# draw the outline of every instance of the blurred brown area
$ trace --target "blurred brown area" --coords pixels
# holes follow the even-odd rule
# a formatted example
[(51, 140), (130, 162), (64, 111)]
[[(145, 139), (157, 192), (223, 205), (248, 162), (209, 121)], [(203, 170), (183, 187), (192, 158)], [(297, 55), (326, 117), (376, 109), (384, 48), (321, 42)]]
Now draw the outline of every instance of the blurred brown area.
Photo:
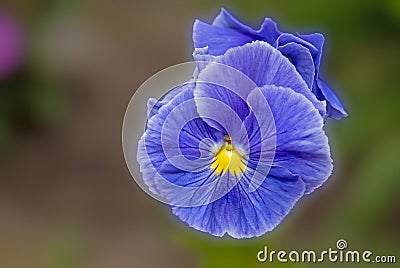
[[(67, 116), (53, 128), (29, 129), (19, 137), (13, 148), (3, 155), (0, 164), (0, 267), (190, 267), (191, 255), (173, 240), (172, 234), (160, 231), (167, 229), (170, 223), (163, 220), (162, 206), (156, 202), (151, 202), (133, 181), (125, 165), (121, 143), (121, 132), (123, 116), (127, 105), (136, 88), (152, 74), (171, 64), (190, 59), (190, 29), (194, 14), (194, 8), (178, 2), (174, 4), (160, 1), (91, 1), (78, 10), (74, 8), (58, 17), (48, 19), (40, 43), (41, 63), (45, 71), (57, 77), (68, 98)], [(22, 1), (11, 5), (14, 13), (28, 24), (40, 8), (40, 1)], [(57, 254), (64, 254), (65, 264), (58, 264)], [(155, 210), (159, 213), (147, 213)]]

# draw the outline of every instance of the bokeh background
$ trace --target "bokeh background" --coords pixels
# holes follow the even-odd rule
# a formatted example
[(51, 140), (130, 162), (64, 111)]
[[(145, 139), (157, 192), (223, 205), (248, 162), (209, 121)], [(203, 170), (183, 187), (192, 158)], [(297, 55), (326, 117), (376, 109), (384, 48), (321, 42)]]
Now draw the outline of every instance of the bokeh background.
[[(2, 0), (0, 4), (0, 125), (0, 267), (8, 268), (137, 267), (310, 267), (310, 264), (257, 264), (256, 253), (266, 245), (271, 249), (300, 250), (334, 248), (338, 239), (345, 238), (351, 249), (370, 250), (375, 254), (396, 255), (400, 263), (400, 127), (400, 91), (399, 82), (400, 60), (400, 0), (374, 1), (319, 0), (291, 1), (246, 0), (232, 1), (165, 1), (89, 0), (77, 1)], [(168, 207), (146, 196), (132, 180), (124, 162), (121, 143), (121, 129), (125, 109), (133, 93), (148, 77), (167, 66), (191, 60), (191, 28), (195, 17), (210, 22), (222, 5), (245, 22), (257, 27), (265, 15), (279, 21), (281, 30), (306, 33), (317, 31), (325, 33), (327, 42), (322, 63), (323, 73), (340, 95), (350, 116), (339, 122), (330, 120), (327, 126), (336, 166), (333, 176), (323, 188), (304, 198), (276, 230), (260, 238), (247, 240), (217, 239), (190, 229), (171, 215)], [(324, 267), (346, 267), (351, 265), (325, 263)]]

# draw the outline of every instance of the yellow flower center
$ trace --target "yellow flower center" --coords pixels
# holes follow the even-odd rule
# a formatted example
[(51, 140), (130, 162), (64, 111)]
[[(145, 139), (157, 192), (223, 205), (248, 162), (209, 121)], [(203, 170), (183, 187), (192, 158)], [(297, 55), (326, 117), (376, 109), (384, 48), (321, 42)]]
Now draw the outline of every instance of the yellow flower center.
[(215, 170), (217, 174), (221, 175), (225, 173), (229, 170), (232, 175), (238, 175), (246, 170), (246, 166), (243, 158), (237, 150), (233, 146), (231, 141), (231, 137), (225, 134), (224, 144), (216, 154), (213, 162), (210, 168)]

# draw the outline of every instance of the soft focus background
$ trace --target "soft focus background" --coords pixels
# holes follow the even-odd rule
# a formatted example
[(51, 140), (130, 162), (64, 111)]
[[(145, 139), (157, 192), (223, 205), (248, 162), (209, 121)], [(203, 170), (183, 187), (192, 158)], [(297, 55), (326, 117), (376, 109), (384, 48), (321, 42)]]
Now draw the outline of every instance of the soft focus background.
[[(0, 267), (58, 268), (87, 267), (281, 267), (283, 264), (257, 264), (256, 253), (266, 245), (271, 249), (299, 250), (335, 248), (337, 239), (346, 238), (350, 249), (370, 250), (376, 254), (395, 255), (400, 263), (400, 127), (400, 93), (399, 82), (400, 60), (400, 0), (374, 1), (317, 1), (264, 1), (260, 0), (222, 1), (160, 1), (94, 0), (76, 1), (2, 0), (0, 4)], [(136, 88), (154, 73), (168, 66), (192, 59), (191, 28), (195, 17), (210, 22), (222, 5), (245, 22), (257, 27), (266, 15), (279, 21), (281, 30), (306, 33), (317, 31), (325, 33), (327, 42), (322, 63), (324, 76), (341, 96), (350, 116), (340, 122), (328, 121), (328, 129), (336, 166), (334, 174), (324, 187), (303, 199), (276, 230), (260, 238), (248, 240), (217, 239), (190, 229), (171, 215), (168, 207), (146, 196), (132, 180), (124, 162), (121, 143), (121, 128), (125, 109)], [(291, 264), (290, 267), (308, 267), (312, 265)], [(326, 263), (327, 267), (350, 265)]]

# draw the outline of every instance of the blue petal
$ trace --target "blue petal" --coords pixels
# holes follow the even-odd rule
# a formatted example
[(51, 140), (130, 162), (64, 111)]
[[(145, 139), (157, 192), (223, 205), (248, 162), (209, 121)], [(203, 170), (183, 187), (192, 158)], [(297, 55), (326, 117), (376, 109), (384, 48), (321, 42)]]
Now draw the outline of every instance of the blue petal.
[(203, 70), (207, 64), (215, 60), (215, 56), (209, 54), (209, 50), (208, 47), (204, 47), (202, 48), (195, 48), (194, 52), (193, 53), (193, 57), (196, 63), (197, 68), (195, 72), (194, 77), (197, 78), (199, 73), (199, 72)]
[(249, 113), (249, 108), (246, 102), (246, 99), (249, 92), (256, 87), (253, 81), (241, 72), (234, 68), (214, 61), (210, 63), (202, 70), (198, 76), (194, 93), (197, 109), (201, 117), (211, 126), (232, 137), (232, 141), (236, 142), (247, 136), (245, 128), (242, 123)]
[(149, 100), (147, 102), (147, 117), (149, 118), (151, 117), (158, 112), (159, 108), (161, 108), (162, 105), (157, 99), (153, 98), (149, 98)]
[(236, 186), (227, 194), (221, 198), (207, 205), (196, 207), (173, 207), (173, 213), (190, 226), (198, 230), (209, 233), (216, 236), (221, 236), (227, 234), (235, 238), (246, 238), (260, 236), (274, 229), (290, 211), (298, 200), (302, 197), (305, 187), (303, 181), (282, 167), (273, 167), (261, 186), (255, 192), (249, 192), (249, 182), (246, 178), (242, 178)]
[[(275, 121), (271, 110), (270, 110), (268, 102), (261, 92), (257, 94), (253, 91), (260, 91), (257, 87), (248, 95), (247, 102), (251, 110), (249, 116), (245, 119), (244, 124), (246, 127), (249, 138), (249, 148), (246, 160), (247, 160), (247, 168), (251, 171), (251, 176), (247, 176), (250, 182), (250, 192), (254, 191), (261, 185), (269, 172), (272, 165), (273, 165), (276, 143), (276, 136)], [(253, 97), (257, 95), (257, 99)]]
[(288, 57), (304, 80), (309, 88), (312, 89), (313, 83), (314, 83), (315, 71), (313, 59), (308, 49), (305, 47), (296, 43), (291, 42), (282, 46), (278, 47), (278, 50), (284, 55)]
[(243, 45), (254, 40), (253, 38), (248, 36), (233, 29), (217, 27), (198, 20), (196, 20), (193, 26), (193, 40), (195, 48), (200, 48), (208, 46), (210, 55), (221, 55), (225, 53), (229, 48)]
[(212, 25), (223, 28), (233, 29), (239, 32), (249, 36), (253, 36), (255, 40), (261, 40), (267, 42), (272, 45), (274, 43), (281, 33), (278, 29), (276, 22), (269, 18), (266, 18), (260, 27), (259, 30), (255, 30), (248, 26), (243, 24), (234, 17), (226, 10), (223, 8), (221, 8), (221, 11), (213, 21)]
[[(313, 63), (315, 70), (314, 81), (311, 87), (310, 87), (318, 99), (322, 101), (326, 101), (327, 108), (327, 116), (331, 117), (338, 120), (342, 118), (348, 116), (342, 105), (340, 101), (335, 94), (319, 77), (319, 70), (324, 42), (324, 36), (319, 33), (312, 33), (314, 34), (302, 35), (298, 34), (296, 36), (289, 34), (283, 34), (279, 37), (277, 41), (278, 49), (282, 51), (283, 55), (284, 53), (281, 48), (286, 46), (292, 42), (303, 45), (303, 49), (308, 49), (312, 55)], [(305, 63), (307, 62), (302, 62), (304, 66), (311, 67)], [(301, 69), (299, 70), (297, 66), (296, 67), (301, 74)]]
[(243, 45), (252, 41), (259, 40), (274, 44), (280, 33), (275, 22), (269, 18), (265, 19), (259, 30), (255, 30), (250, 27), (245, 25), (240, 22), (224, 9), (222, 8), (219, 14), (211, 25), (198, 20), (195, 21), (193, 28), (193, 40), (195, 48), (200, 48), (208, 46), (210, 55), (222, 55), (230, 48)]
[(324, 40), (325, 42), (324, 36), (320, 33), (315, 33), (311, 34), (303, 35), (297, 33), (297, 36), (306, 41), (314, 47), (316, 48), (317, 52), (314, 57), (314, 63), (317, 74), (318, 74), (321, 59), (323, 50)]
[(339, 120), (344, 117), (347, 117), (348, 115), (339, 99), (335, 94), (321, 79), (317, 79), (317, 83), (318, 87), (323, 95), (325, 100), (327, 101), (327, 114), (331, 117), (337, 120)]
[[(319, 111), (322, 116), (325, 116), (325, 103), (318, 100), (308, 87), (291, 62), (277, 50), (265, 42), (260, 41), (256, 41), (240, 47), (236, 47), (229, 50), (223, 55), (215, 58), (215, 62), (206, 66), (199, 75), (199, 79), (223, 85), (227, 88), (235, 92), (245, 100), (253, 88), (252, 85), (260, 86), (269, 85), (273, 85), (292, 88), (295, 91), (303, 95), (312, 102)], [(225, 94), (210, 87), (200, 87), (196, 86), (195, 95), (208, 98), (216, 98), (229, 105), (237, 112), (241, 112), (240, 117), (248, 114), (248, 110), (245, 105), (230, 93)], [(212, 107), (206, 103), (198, 112), (202, 117), (205, 113), (210, 114), (211, 109), (215, 111), (218, 107)], [(240, 72), (232, 72), (227, 68), (219, 67), (223, 64), (234, 68)], [(254, 83), (249, 83), (249, 78)], [(241, 71), (244, 75), (238, 75)], [(247, 76), (247, 80), (243, 78)]]
[(210, 168), (212, 160), (203, 162), (207, 164), (203, 168), (193, 172), (189, 172), (178, 168), (167, 160), (160, 166), (160, 172), (167, 180), (158, 182), (163, 187), (160, 187), (160, 193), (168, 202), (171, 206), (188, 207), (194, 207), (205, 206), (214, 202), (224, 196), (234, 188), (235, 182), (230, 177), (229, 172), (222, 175), (221, 176), (215, 173), (213, 169)]
[(316, 59), (320, 52), (318, 50), (314, 45), (299, 37), (289, 33), (282, 33), (284, 34), (280, 35), (276, 42), (276, 47), (283, 46), (289, 43), (296, 43), (301, 45), (305, 47), (309, 50), (311, 55), (312, 55), (313, 59)]
[[(318, 74), (323, 50), (324, 41), (324, 36), (320, 33), (315, 33), (302, 35), (298, 33), (295, 35), (288, 33), (281, 33), (278, 29), (276, 23), (267, 17), (259, 30), (255, 30), (239, 21), (223, 8), (211, 25), (198, 21), (195, 22), (193, 30), (193, 39), (195, 48), (199, 48), (208, 46), (210, 55), (222, 55), (230, 48), (237, 47), (257, 40), (264, 41), (276, 47), (286, 56), (290, 56), (297, 70), (303, 78), (307, 85), (317, 97), (321, 101), (327, 101), (326, 108), (321, 104), (316, 106), (325, 120), (328, 115), (337, 119), (347, 116), (339, 100), (334, 100), (334, 94), (329, 88), (327, 89), (317, 81), (319, 78)], [(287, 85), (280, 85), (278, 86), (291, 87)], [(316, 101), (309, 98), (314, 104)], [(329, 113), (325, 114), (327, 109), (329, 109)], [(309, 55), (313, 61), (310, 61)], [(205, 65), (203, 63), (201, 70)]]
[[(198, 117), (193, 96), (193, 89), (188, 86), (177, 95), (169, 102), (160, 108), (157, 114), (148, 120), (147, 128), (139, 142), (139, 146), (137, 156), (144, 181), (152, 192), (158, 194), (167, 199), (166, 193), (173, 191), (173, 194), (190, 192), (178, 186), (184, 186), (192, 182), (187, 179), (184, 185), (180, 185), (173, 181), (173, 176), (168, 175), (162, 167), (171, 164), (179, 168), (183, 172), (192, 173), (201, 172), (206, 169), (209, 170), (213, 159), (210, 155), (212, 146), (222, 141), (223, 137), (222, 133), (210, 127)], [(178, 204), (179, 200), (168, 200), (173, 204)]]
[(168, 103), (176, 96), (185, 90), (189, 88), (194, 88), (194, 82), (190, 81), (186, 83), (178, 86), (169, 91), (163, 96), (159, 100), (153, 99), (155, 98), (150, 98), (147, 103), (147, 113), (148, 119), (149, 119), (158, 113), (159, 109), (164, 105)]
[[(323, 119), (319, 116), (318, 112), (312, 104), (303, 96), (287, 88), (279, 88), (272, 86), (266, 86), (261, 89), (264, 96), (268, 101), (275, 120), (276, 132), (276, 147), (274, 164), (286, 168), (291, 172), (300, 176), (306, 185), (306, 193), (310, 193), (323, 184), (331, 174), (333, 168), (332, 161), (330, 157), (330, 150), (327, 137), (323, 129)], [(252, 98), (260, 98), (258, 90), (251, 94), (257, 94)]]

